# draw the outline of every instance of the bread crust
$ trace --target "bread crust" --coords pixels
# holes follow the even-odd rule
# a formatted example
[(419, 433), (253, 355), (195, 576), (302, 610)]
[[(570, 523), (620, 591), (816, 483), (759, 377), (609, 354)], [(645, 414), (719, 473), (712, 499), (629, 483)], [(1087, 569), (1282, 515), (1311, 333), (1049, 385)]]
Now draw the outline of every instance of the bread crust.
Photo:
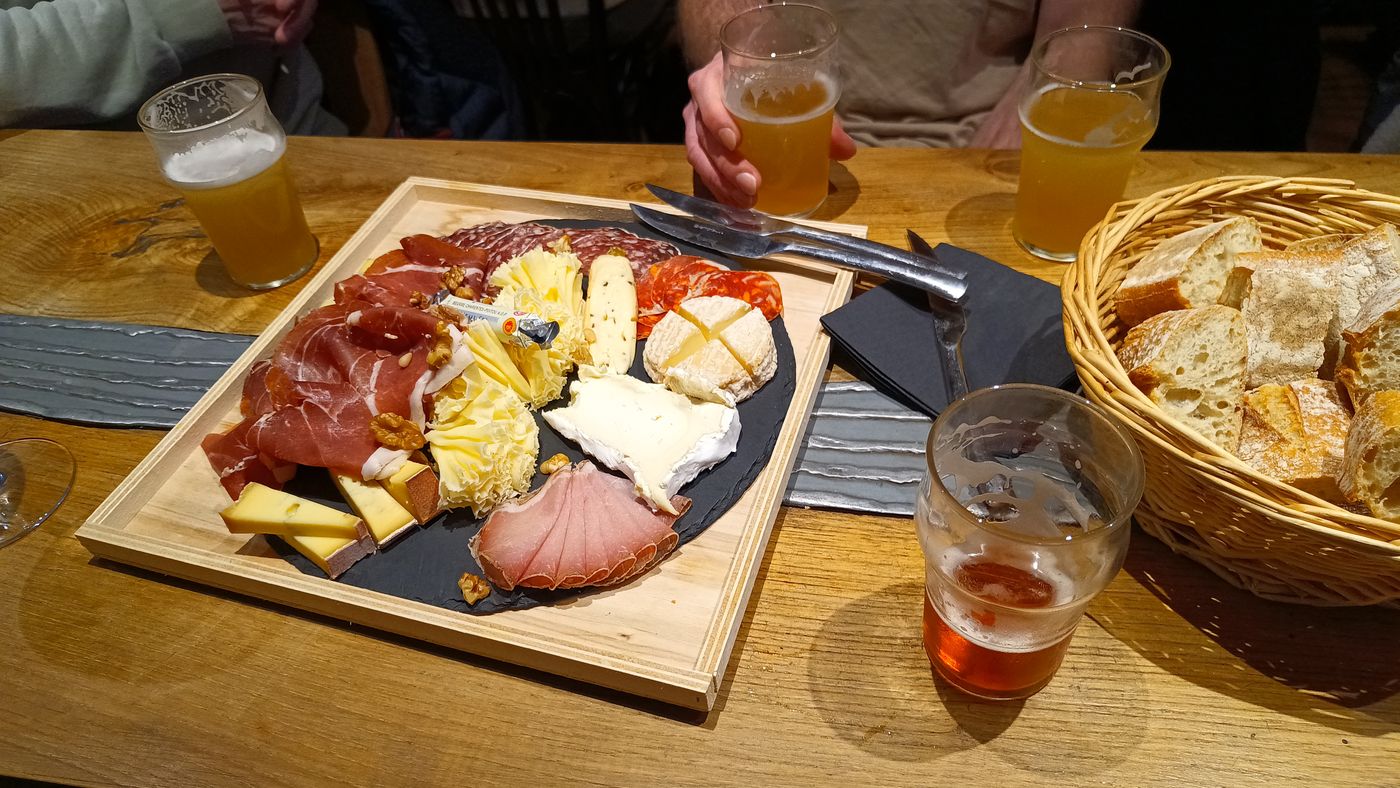
[[(1114, 298), (1115, 311), (1125, 326), (1134, 326), (1157, 314), (1169, 311), (1203, 307), (1216, 303), (1224, 289), (1234, 253), (1244, 248), (1261, 248), (1258, 224), (1250, 217), (1233, 217), (1175, 235), (1162, 241), (1150, 251), (1129, 271)], [(1186, 282), (1191, 271), (1208, 281), (1193, 297)]]
[(1386, 494), (1400, 476), (1389, 472), (1394, 470), (1396, 449), (1400, 444), (1400, 391), (1385, 390), (1374, 393), (1356, 412), (1346, 443), (1344, 459), (1339, 481), (1340, 490), (1347, 500), (1364, 507), (1375, 516), (1390, 519), (1400, 519), (1400, 501), (1388, 501)]

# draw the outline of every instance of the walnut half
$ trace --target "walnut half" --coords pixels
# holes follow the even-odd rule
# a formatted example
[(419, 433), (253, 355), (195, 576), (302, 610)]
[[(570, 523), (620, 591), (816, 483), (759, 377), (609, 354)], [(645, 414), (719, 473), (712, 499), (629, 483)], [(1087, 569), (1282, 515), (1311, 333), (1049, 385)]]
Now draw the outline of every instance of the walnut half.
[(540, 472), (546, 475), (550, 475), (560, 470), (570, 464), (569, 458), (562, 453), (558, 453), (541, 463), (540, 468)]
[(433, 369), (438, 369), (452, 359), (453, 341), (446, 322), (440, 321), (434, 327), (432, 343), (428, 351), (427, 358), (428, 366)]
[(491, 588), (487, 581), (483, 578), (465, 571), (458, 580), (458, 585), (462, 592), (464, 600), (468, 605), (474, 605), (491, 594)]
[(412, 422), (395, 413), (386, 412), (374, 416), (370, 422), (371, 433), (379, 444), (389, 449), (410, 451), (422, 448), (426, 442), (423, 432)]

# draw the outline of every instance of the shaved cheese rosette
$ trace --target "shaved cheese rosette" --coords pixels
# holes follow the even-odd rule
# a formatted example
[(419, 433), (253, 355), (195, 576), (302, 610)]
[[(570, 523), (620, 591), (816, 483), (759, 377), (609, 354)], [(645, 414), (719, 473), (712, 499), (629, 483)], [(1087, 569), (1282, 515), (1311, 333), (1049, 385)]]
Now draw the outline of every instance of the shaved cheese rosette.
[(439, 470), (439, 494), (445, 505), (455, 508), (469, 506), (477, 517), (501, 503), (528, 491), (539, 450), (538, 426), (522, 400), (508, 388), (498, 383), (475, 365), (435, 397), (432, 428), (426, 435)]

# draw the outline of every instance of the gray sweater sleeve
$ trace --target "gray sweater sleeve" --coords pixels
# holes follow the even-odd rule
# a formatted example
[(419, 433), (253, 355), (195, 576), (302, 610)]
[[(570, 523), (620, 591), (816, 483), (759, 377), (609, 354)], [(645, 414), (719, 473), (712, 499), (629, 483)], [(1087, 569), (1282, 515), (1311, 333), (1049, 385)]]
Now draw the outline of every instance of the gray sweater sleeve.
[(37, 127), (101, 122), (133, 113), (146, 98), (181, 74), (182, 64), (193, 57), (231, 45), (230, 33), (216, 0), (0, 0), (0, 127)]

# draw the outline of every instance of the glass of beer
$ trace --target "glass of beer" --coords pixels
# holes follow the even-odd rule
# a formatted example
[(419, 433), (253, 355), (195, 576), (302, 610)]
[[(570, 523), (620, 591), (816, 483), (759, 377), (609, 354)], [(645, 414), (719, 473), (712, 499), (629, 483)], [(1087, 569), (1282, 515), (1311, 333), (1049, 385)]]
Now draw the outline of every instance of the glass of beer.
[(827, 197), (830, 162), (830, 138), (839, 85), (835, 51), (839, 26), (829, 13), (812, 5), (782, 4), (757, 6), (730, 19), (721, 30), (724, 70), (724, 102), (739, 128), (738, 152), (755, 166), (761, 177), (755, 208), (774, 215), (801, 216), (813, 212)]
[(1161, 43), (1141, 33), (1117, 27), (1083, 26), (1056, 31), (1037, 44), (1031, 53), (1034, 69), (1031, 88), (1019, 106), (1022, 143), (1020, 178), (1015, 207), (1014, 236), (1021, 246), (1038, 257), (1061, 262), (1075, 261), (1082, 237), (1121, 197), (1134, 161), (1157, 127), (1161, 89), (1171, 58)]
[(1123, 562), (1129, 538), (1129, 518), (1141, 497), (1144, 481), (1143, 458), (1129, 433), (1099, 408), (1072, 394), (1042, 386), (1008, 385), (979, 390), (954, 403), (935, 420), (927, 442), (928, 471), (916, 510), (916, 526), (927, 569), (922, 631), (927, 655), (941, 677), (959, 690), (985, 699), (1004, 700), (1026, 698), (1043, 688), (1056, 672), (1087, 604), (1113, 579)]
[(239, 74), (214, 74), (176, 83), (148, 100), (137, 114), (141, 127), (154, 148), (165, 178), (178, 189), (206, 232), (232, 280), (250, 289), (270, 289), (291, 282), (309, 270), (318, 256), (318, 242), (309, 229), (284, 156), (287, 137), (268, 107), (259, 81)]

